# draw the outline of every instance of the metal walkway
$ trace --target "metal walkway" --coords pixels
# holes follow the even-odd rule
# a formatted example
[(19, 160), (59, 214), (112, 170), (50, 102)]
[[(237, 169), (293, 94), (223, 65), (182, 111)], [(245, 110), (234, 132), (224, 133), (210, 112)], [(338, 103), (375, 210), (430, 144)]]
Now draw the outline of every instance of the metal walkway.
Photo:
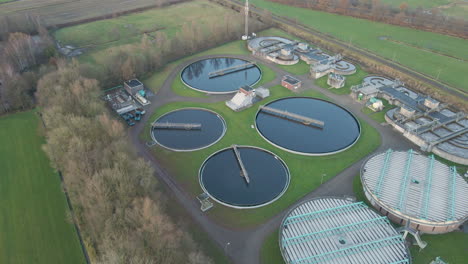
[(240, 153), (237, 147), (237, 145), (232, 145), (232, 147), (239, 165), (241, 169), (241, 177), (243, 177), (247, 183), (248, 184), (250, 183), (250, 179), (248, 175), (248, 173), (245, 167), (241, 158)]
[(277, 116), (282, 118), (291, 120), (309, 126), (313, 126), (321, 128), (323, 128), (325, 124), (323, 121), (318, 120), (314, 119), (301, 115), (269, 107), (265, 106), (261, 106), (260, 109), (265, 112), (269, 114)]
[(164, 123), (153, 123), (152, 127), (155, 129), (164, 129), (183, 130), (201, 130), (202, 125), (199, 123), (175, 123), (168, 122)]
[(254, 66), (254, 63), (252, 62), (248, 62), (248, 63), (237, 65), (219, 70), (215, 71), (209, 73), (209, 78), (213, 78), (219, 76), (235, 72), (240, 70), (244, 70), (250, 68)]

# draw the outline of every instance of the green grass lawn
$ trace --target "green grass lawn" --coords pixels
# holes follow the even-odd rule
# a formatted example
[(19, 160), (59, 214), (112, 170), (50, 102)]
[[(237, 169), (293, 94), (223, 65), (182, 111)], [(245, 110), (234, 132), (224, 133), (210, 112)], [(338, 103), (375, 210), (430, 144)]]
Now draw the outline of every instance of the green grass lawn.
[(44, 138), (40, 136), (38, 130), (39, 120), (34, 110), (0, 117), (0, 234), (0, 263), (81, 263), (85, 262), (74, 227), (67, 219), (67, 210), (65, 196), (61, 190), (59, 177), (50, 166), (50, 162), (40, 147), (44, 142)]
[(349, 75), (345, 76), (345, 79), (346, 78), (344, 87), (338, 89), (332, 88), (327, 84), (328, 75), (322, 77), (316, 80), (315, 79), (315, 84), (320, 87), (326, 89), (335, 94), (344, 95), (350, 94), (351, 90), (350, 90), (353, 85), (356, 85), (361, 84), (364, 78), (369, 75), (367, 72), (362, 69), (359, 65), (355, 65), (356, 67), (356, 73)]
[[(326, 173), (328, 179), (334, 176), (350, 165), (377, 148), (380, 143), (380, 137), (377, 131), (361, 120), (362, 130), (361, 138), (352, 148), (339, 154), (322, 157), (313, 157), (297, 155), (275, 148), (262, 139), (255, 129), (250, 128), (254, 123), (254, 118), (259, 105), (279, 98), (297, 95), (279, 85), (271, 88), (272, 95), (265, 100), (244, 111), (236, 113), (225, 106), (224, 102), (212, 104), (200, 104), (185, 102), (175, 103), (159, 107), (150, 119), (142, 135), (142, 139), (149, 140), (150, 123), (163, 114), (175, 109), (191, 106), (202, 107), (213, 110), (223, 116), (227, 123), (227, 131), (225, 136), (215, 145), (203, 150), (192, 152), (172, 152), (156, 146), (152, 148), (154, 154), (190, 194), (195, 196), (202, 192), (198, 179), (198, 170), (202, 163), (210, 154), (233, 144), (257, 146), (272, 151), (283, 159), (288, 166), (291, 174), (291, 182), (287, 191), (280, 199), (269, 205), (253, 210), (241, 210), (233, 209), (217, 204), (207, 214), (219, 222), (234, 227), (246, 227), (256, 225), (270, 218), (319, 186), (321, 173)], [(317, 97), (326, 99), (321, 93), (310, 90), (300, 95)]]
[(280, 68), (292, 74), (297, 75), (302, 75), (306, 74), (310, 72), (310, 65), (301, 60), (296, 64), (294, 65), (276, 65)]
[[(465, 80), (461, 78), (468, 70), (468, 54), (466, 50), (468, 40), (439, 34), (364, 20), (351, 17), (343, 16), (301, 8), (292, 7), (263, 0), (257, 0), (252, 3), (260, 7), (267, 9), (277, 15), (288, 16), (315, 29), (348, 43), (350, 42), (356, 46), (397, 62), (405, 66), (435, 78), (438, 74), (440, 80), (460, 89), (468, 90)], [(388, 40), (380, 40), (380, 36), (388, 36)], [(448, 56), (460, 58), (460, 60)]]

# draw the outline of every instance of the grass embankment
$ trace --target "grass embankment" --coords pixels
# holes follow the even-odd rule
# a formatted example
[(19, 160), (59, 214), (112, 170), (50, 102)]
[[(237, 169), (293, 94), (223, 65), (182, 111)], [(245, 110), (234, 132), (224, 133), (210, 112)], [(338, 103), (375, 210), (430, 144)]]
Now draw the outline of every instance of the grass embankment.
[(10, 115), (0, 118), (0, 235), (0, 263), (81, 263), (85, 262), (74, 227), (68, 220), (68, 210), (64, 194), (61, 190), (59, 177), (50, 166), (50, 162), (40, 147), (44, 142), (44, 138), (40, 136), (38, 127), (39, 121), (38, 117), (34, 111), (30, 111)]
[[(464, 52), (468, 44), (468, 40), (439, 34), (401, 27), (360, 19), (300, 8), (292, 7), (263, 0), (258, 0), (253, 4), (268, 10), (277, 15), (287, 16), (317, 30), (330, 35), (342, 41), (367, 50), (434, 78), (438, 76), (441, 81), (468, 92), (468, 86), (462, 77), (468, 70), (468, 53)], [(388, 38), (381, 39), (382, 35)]]
[[(267, 99), (244, 111), (236, 113), (225, 106), (223, 102), (212, 104), (200, 104), (185, 102), (180, 102), (166, 105), (158, 109), (149, 120), (151, 122), (163, 114), (175, 109), (191, 106), (203, 107), (215, 111), (224, 117), (227, 123), (227, 134), (216, 144), (206, 149), (194, 152), (181, 153), (168, 151), (157, 146), (152, 149), (154, 154), (186, 189), (190, 193), (194, 196), (202, 192), (198, 180), (198, 170), (204, 160), (211, 154), (216, 151), (234, 144), (245, 145), (252, 145), (270, 150), (282, 158), (288, 166), (291, 174), (291, 182), (287, 191), (280, 199), (270, 205), (254, 210), (236, 210), (217, 204), (207, 213), (213, 218), (223, 224), (235, 227), (244, 227), (256, 225), (270, 218), (316, 188), (320, 185), (320, 175), (326, 172), (327, 178), (331, 178), (353, 163), (360, 159), (378, 147), (380, 143), (380, 137), (377, 131), (361, 120), (362, 130), (361, 138), (353, 147), (346, 151), (338, 154), (324, 157), (309, 157), (297, 155), (277, 149), (269, 144), (250, 126), (254, 124), (254, 119), (259, 104), (263, 104), (278, 98), (297, 95), (279, 85), (271, 88), (272, 95)], [(307, 91), (300, 95), (317, 97), (326, 99), (323, 95), (315, 91)], [(148, 124), (142, 135), (144, 140), (149, 140), (150, 122)]]
[(64, 28), (58, 30), (54, 32), (55, 38), (64, 44), (88, 48), (85, 54), (79, 57), (79, 60), (83, 62), (96, 62), (101, 57), (106, 55), (103, 50), (108, 48), (121, 46), (127, 44), (139, 43), (144, 33), (146, 33), (150, 39), (155, 37), (157, 32), (164, 32), (169, 39), (182, 30), (183, 26), (193, 21), (206, 26), (206, 30), (209, 30), (209, 24), (216, 19), (230, 14), (234, 14), (234, 11), (222, 7), (216, 4), (203, 0), (197, 0), (146, 11), (122, 16), (116, 18), (97, 21)]

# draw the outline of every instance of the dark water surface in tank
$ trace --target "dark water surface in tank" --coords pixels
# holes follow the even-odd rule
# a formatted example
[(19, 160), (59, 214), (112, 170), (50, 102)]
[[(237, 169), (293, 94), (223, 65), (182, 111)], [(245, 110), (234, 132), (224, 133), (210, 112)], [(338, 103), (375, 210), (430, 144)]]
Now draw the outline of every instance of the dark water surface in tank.
[(247, 63), (249, 61), (231, 58), (211, 58), (209, 59), (197, 61), (184, 68), (181, 74), (182, 80), (188, 85), (195, 89), (208, 92), (223, 93), (228, 93), (237, 91), (241, 86), (248, 85), (253, 85), (260, 80), (261, 72), (259, 68), (255, 65), (247, 69), (244, 69), (216, 77), (210, 78), (209, 73), (212, 72)]
[(272, 154), (263, 150), (249, 147), (238, 147), (241, 157), (250, 179), (249, 185), (240, 174), (241, 169), (238, 163), (234, 152), (232, 148), (222, 150), (209, 158), (202, 166), (200, 170), (200, 182), (209, 194), (219, 201), (234, 206), (241, 207), (258, 206), (269, 202), (279, 197), (285, 190), (289, 183), (289, 174), (286, 165)]
[(156, 122), (165, 123), (198, 123), (202, 125), (200, 130), (185, 130), (163, 129), (153, 129), (152, 131), (153, 135), (157, 142), (165, 147), (177, 150), (193, 150), (205, 147), (212, 144), (221, 138), (224, 134), (226, 127), (223, 119), (216, 113), (204, 109), (188, 108), (184, 108), (168, 113), (160, 117)]
[(314, 98), (303, 97), (288, 98), (280, 99), (267, 104), (268, 107), (284, 110), (311, 118), (323, 121), (325, 124), (323, 129), (304, 125), (281, 118), (259, 111), (256, 117), (256, 125), (260, 133), (271, 142), (283, 148), (305, 154), (314, 154), (319, 155), (339, 151), (355, 143), (360, 134), (360, 127), (358, 122), (352, 114), (345, 109), (333, 103)]

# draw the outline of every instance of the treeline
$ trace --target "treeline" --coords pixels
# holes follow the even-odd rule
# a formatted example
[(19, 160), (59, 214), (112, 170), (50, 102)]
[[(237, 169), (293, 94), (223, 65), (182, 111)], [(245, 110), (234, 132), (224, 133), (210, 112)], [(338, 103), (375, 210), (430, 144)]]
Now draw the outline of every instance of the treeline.
[[(92, 64), (80, 64), (80, 70), (84, 77), (98, 80), (102, 87), (113, 87), (132, 77), (141, 77), (149, 73), (156, 71), (168, 62), (193, 54), (199, 51), (211, 48), (240, 38), (243, 33), (242, 15), (233, 13), (221, 18), (217, 18), (203, 25), (196, 22), (186, 23), (174, 36), (170, 37), (163, 32), (156, 32), (154, 36), (147, 34), (142, 35), (140, 42), (116, 47), (109, 48), (101, 52), (96, 62)], [(0, 62), (0, 114), (12, 111), (28, 109), (34, 105), (34, 94), (37, 82), (39, 78), (56, 67), (55, 46), (46, 29), (36, 20), (27, 18), (24, 23), (30, 21), (36, 28), (32, 31), (40, 33), (34, 36), (23, 33), (8, 33), (9, 38), (4, 43), (4, 48), (0, 48), (0, 53), (5, 59)], [(249, 21), (251, 29), (257, 31), (267, 28), (268, 24), (253, 19)]]
[(47, 30), (38, 24), (36, 24), (37, 28), (34, 30), (39, 33), (34, 36), (20, 32), (8, 33), (8, 37), (4, 41), (0, 43), (0, 76), (0, 114), (11, 111), (28, 109), (34, 105), (34, 93), (37, 82), (40, 77), (54, 68), (53, 63), (49, 64), (49, 59), (55, 56), (55, 50), (54, 43)]
[(415, 8), (410, 7), (407, 3), (403, 3), (397, 8), (391, 6), (376, 0), (267, 0), (270, 1), (297, 7), (306, 8), (333, 13), (376, 21), (395, 25), (408, 27), (455, 36), (463, 38), (468, 38), (468, 20), (460, 18), (446, 16), (441, 13), (439, 9), (435, 8), (428, 10), (423, 9), (419, 7)]
[[(164, 32), (158, 31), (154, 35), (144, 34), (139, 43), (125, 45), (107, 49), (99, 54), (96, 64), (89, 64), (83, 65), (83, 70), (87, 76), (98, 79), (103, 86), (111, 87), (122, 83), (123, 81), (136, 76), (140, 77), (157, 70), (168, 62), (211, 48), (215, 47), (228, 42), (239, 39), (243, 34), (243, 16), (237, 13), (233, 13), (220, 18), (216, 18), (203, 24), (195, 22), (187, 23), (172, 37), (167, 36)], [(268, 24), (252, 19), (250, 22), (250, 28), (254, 31), (260, 31), (270, 26)]]
[(68, 63), (59, 62), (56, 71), (47, 74), (41, 78), (38, 85), (37, 96), (46, 128), (47, 144), (43, 147), (56, 169), (62, 172), (65, 185), (75, 209), (75, 216), (80, 227), (91, 263), (123, 263), (208, 264), (213, 263), (198, 247), (186, 230), (183, 229), (176, 219), (169, 218), (164, 209), (165, 205), (164, 198), (157, 190), (152, 168), (133, 153), (127, 139), (126, 131), (120, 122), (110, 117), (100, 99), (101, 88), (97, 80), (85, 78), (81, 75), (78, 63)]

